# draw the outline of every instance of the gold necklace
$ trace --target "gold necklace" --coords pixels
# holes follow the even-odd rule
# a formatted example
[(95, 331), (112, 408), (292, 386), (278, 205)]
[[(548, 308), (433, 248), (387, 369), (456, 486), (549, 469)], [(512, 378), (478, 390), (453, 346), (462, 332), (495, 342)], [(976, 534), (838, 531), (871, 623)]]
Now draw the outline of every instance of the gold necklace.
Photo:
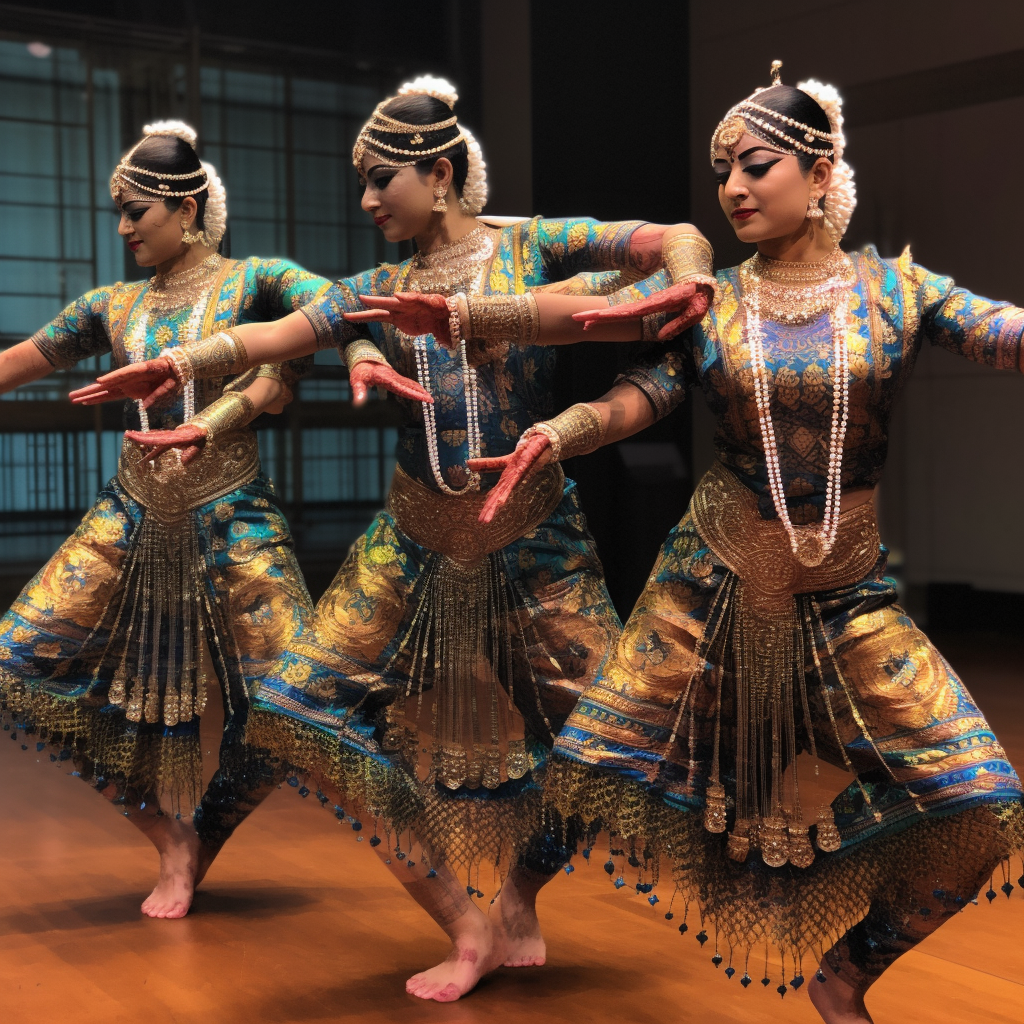
[(219, 270), (224, 258), (218, 253), (213, 253), (200, 263), (189, 269), (164, 275), (155, 275), (151, 280), (143, 300), (143, 305), (146, 310), (153, 313), (168, 313), (180, 311), (195, 301)]
[(450, 295), (460, 292), (472, 293), (473, 286), (478, 280), (482, 283), (481, 265), (493, 258), (496, 230), (480, 225), (453, 243), (436, 248), (428, 252), (420, 252), (413, 257), (405, 285), (408, 290), (417, 292)]
[(837, 246), (824, 260), (809, 263), (774, 260), (757, 253), (740, 266), (740, 278), (744, 293), (757, 290), (761, 316), (765, 319), (788, 324), (801, 324), (811, 322), (833, 307), (835, 291), (852, 287), (856, 279), (853, 263)]

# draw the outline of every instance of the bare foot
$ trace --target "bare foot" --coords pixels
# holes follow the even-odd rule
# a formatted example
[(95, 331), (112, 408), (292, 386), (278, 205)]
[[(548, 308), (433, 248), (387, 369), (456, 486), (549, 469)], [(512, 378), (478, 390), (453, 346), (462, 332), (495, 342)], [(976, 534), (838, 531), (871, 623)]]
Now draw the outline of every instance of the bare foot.
[(536, 892), (531, 889), (525, 894), (518, 888), (513, 875), (506, 880), (491, 912), (492, 916), (497, 916), (501, 922), (507, 938), (507, 952), (503, 965), (507, 967), (524, 967), (545, 965), (546, 959), (546, 948), (536, 911)]
[(874, 1024), (865, 1006), (863, 994), (834, 972), (823, 959), (820, 969), (827, 981), (822, 982), (816, 977), (812, 978), (809, 987), (809, 998), (825, 1024)]
[(160, 873), (157, 885), (141, 907), (143, 913), (149, 917), (168, 919), (182, 918), (187, 914), (192, 902), (200, 860), (200, 841), (191, 821), (164, 815), (146, 833), (160, 853)]
[(472, 990), (481, 978), (502, 964), (506, 956), (506, 941), (502, 930), (490, 918), (480, 914), (482, 924), (470, 934), (460, 936), (453, 945), (452, 951), (443, 963), (409, 978), (406, 984), (406, 992), (419, 998), (441, 1002), (453, 1002)]

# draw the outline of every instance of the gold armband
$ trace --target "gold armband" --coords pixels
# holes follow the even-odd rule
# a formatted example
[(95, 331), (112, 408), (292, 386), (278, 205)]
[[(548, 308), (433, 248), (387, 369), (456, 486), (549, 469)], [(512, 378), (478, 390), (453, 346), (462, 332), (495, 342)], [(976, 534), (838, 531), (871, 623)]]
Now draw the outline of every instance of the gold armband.
[(187, 383), (189, 379), (217, 377), (243, 373), (249, 366), (249, 359), (243, 342), (232, 330), (225, 330), (198, 342), (163, 350), (159, 356), (169, 358), (181, 385)]
[(478, 339), (488, 341), (512, 342), (520, 346), (536, 344), (540, 330), (540, 320), (536, 297), (531, 293), (521, 295), (499, 296), (472, 296), (462, 300), (462, 296), (456, 296), (460, 301), (459, 315), (462, 321), (462, 335), (467, 339)]
[(346, 346), (344, 350), (344, 360), (350, 373), (357, 363), (365, 361), (380, 364), (388, 364), (387, 359), (379, 350), (373, 342), (365, 339), (357, 339)]
[(606, 434), (601, 414), (594, 406), (587, 403), (577, 403), (548, 421), (536, 423), (523, 433), (520, 443), (539, 433), (549, 438), (553, 459), (557, 461), (589, 453), (600, 447)]
[(259, 368), (256, 375), (257, 378), (266, 378), (275, 380), (282, 384), (286, 384), (282, 371), (282, 364), (278, 363), (273, 363), (269, 364), (262, 364)]
[(253, 401), (244, 393), (230, 392), (221, 396), (189, 421), (190, 424), (203, 426), (206, 430), (207, 443), (212, 442), (215, 436), (246, 425), (253, 419), (256, 411)]
[(665, 245), (663, 251), (663, 262), (673, 284), (678, 284), (684, 281), (695, 281), (716, 287), (716, 280), (714, 276), (714, 254), (711, 245), (703, 236), (691, 233), (673, 235)]

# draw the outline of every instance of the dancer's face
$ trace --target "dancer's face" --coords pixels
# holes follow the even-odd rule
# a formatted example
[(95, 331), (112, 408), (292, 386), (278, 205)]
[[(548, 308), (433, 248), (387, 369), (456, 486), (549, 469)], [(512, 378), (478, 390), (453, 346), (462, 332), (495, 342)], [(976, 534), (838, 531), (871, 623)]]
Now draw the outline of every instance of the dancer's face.
[(121, 206), (118, 233), (124, 238), (138, 265), (144, 267), (156, 266), (183, 254), (188, 249), (183, 240), (184, 230), (181, 225), (184, 220), (193, 229), (197, 207), (193, 197), (186, 197), (177, 210), (169, 210), (162, 201), (148, 202), (131, 200)]
[(360, 172), (360, 183), (364, 190), (361, 202), (362, 209), (370, 213), (387, 241), (396, 242), (411, 239), (425, 232), (440, 215), (432, 210), (436, 200), (433, 189), (440, 187), (447, 191), (451, 180), (452, 170), (450, 162), (443, 158), (436, 161), (432, 170), (423, 174), (415, 165), (397, 168), (383, 163), (368, 154), (363, 160)]
[(721, 207), (741, 241), (753, 243), (795, 235), (806, 226), (808, 204), (811, 197), (824, 195), (831, 180), (832, 164), (825, 158), (819, 158), (807, 172), (802, 171), (797, 156), (773, 148), (750, 134), (744, 134), (732, 148), (719, 147), (713, 165)]

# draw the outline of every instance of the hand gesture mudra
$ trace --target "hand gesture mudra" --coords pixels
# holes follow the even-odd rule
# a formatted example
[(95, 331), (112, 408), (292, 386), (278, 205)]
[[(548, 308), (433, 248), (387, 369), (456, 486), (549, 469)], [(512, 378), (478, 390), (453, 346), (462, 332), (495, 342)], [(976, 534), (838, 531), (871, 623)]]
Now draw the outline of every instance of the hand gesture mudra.
[(391, 296), (359, 295), (360, 300), (369, 308), (362, 311), (345, 313), (343, 318), (355, 324), (373, 321), (391, 323), (401, 332), (410, 336), (433, 335), (440, 344), (452, 350), (456, 347), (452, 341), (449, 328), (449, 309), (444, 295), (409, 292), (397, 292)]
[(467, 464), (470, 471), (481, 473), (501, 472), (498, 483), (490, 491), (478, 518), (481, 523), (489, 523), (508, 500), (516, 486), (529, 479), (538, 471), (552, 461), (550, 440), (545, 434), (537, 433), (523, 439), (513, 453), (498, 457), (470, 459)]
[(360, 406), (366, 402), (369, 387), (380, 387), (399, 397), (432, 404), (433, 399), (429, 392), (417, 382), (403, 376), (387, 364), (369, 360), (362, 360), (354, 364), (349, 371), (349, 378), (353, 405)]
[(130, 399), (141, 400), (145, 409), (176, 392), (180, 385), (169, 360), (165, 356), (154, 359), (130, 364), (112, 371), (98, 378), (94, 383), (70, 393), (69, 397), (74, 404), (93, 405), (112, 401)]
[(183, 465), (187, 464), (199, 455), (207, 438), (207, 429), (203, 425), (186, 423), (172, 430), (137, 431), (133, 430), (125, 431), (125, 438), (144, 449), (146, 461), (150, 464), (165, 452), (171, 449), (179, 449), (181, 453), (180, 458)]
[(702, 320), (710, 307), (713, 296), (712, 288), (706, 284), (685, 281), (664, 289), (640, 301), (599, 308), (574, 314), (573, 319), (584, 322), (584, 331), (589, 330), (592, 326), (639, 319), (650, 314), (666, 312), (679, 313), (660, 329), (657, 340), (669, 340)]

